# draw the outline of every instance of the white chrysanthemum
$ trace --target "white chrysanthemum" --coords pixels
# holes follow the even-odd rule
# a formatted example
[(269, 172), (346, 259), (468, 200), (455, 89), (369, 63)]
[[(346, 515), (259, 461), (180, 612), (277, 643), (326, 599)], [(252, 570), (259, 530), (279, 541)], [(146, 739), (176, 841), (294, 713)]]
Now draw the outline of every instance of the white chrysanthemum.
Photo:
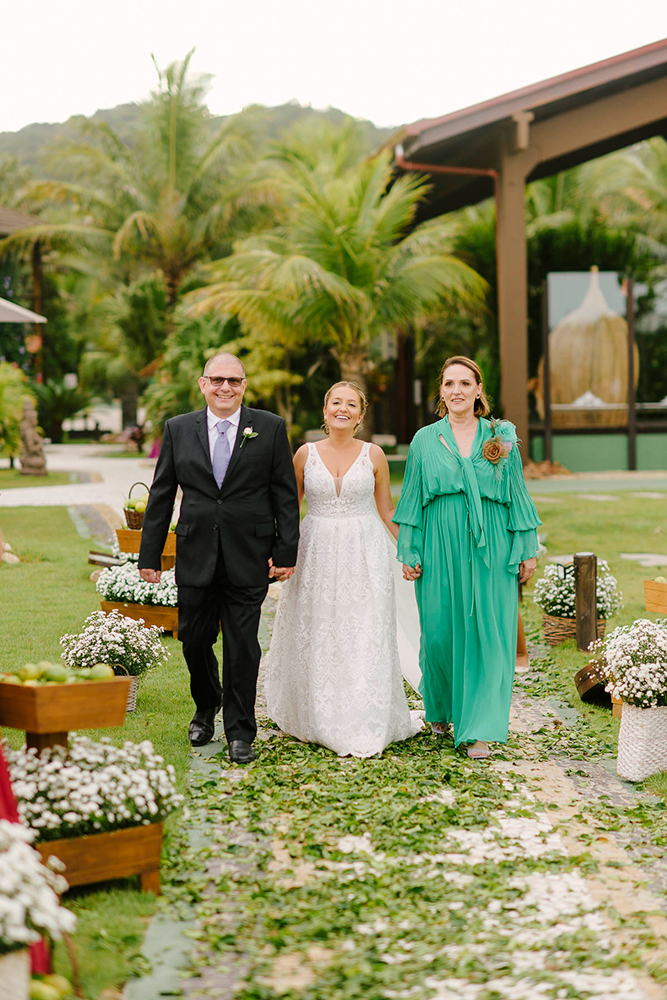
[(146, 627), (142, 622), (123, 615), (115, 608), (110, 612), (96, 611), (84, 621), (84, 629), (79, 635), (67, 634), (61, 637), (60, 644), (63, 649), (62, 658), (71, 665), (80, 668), (93, 666), (97, 662), (106, 662), (124, 669), (117, 671), (134, 675), (165, 662), (170, 653), (161, 640), (162, 627), (158, 626)]
[[(556, 564), (546, 564), (543, 575), (535, 584), (533, 599), (536, 605), (547, 614), (557, 617), (575, 618), (575, 588), (573, 566), (562, 567)], [(608, 563), (604, 560), (598, 560), (596, 590), (598, 618), (607, 619), (617, 613), (622, 607), (622, 596), (616, 579), (610, 572)]]
[(64, 932), (73, 932), (76, 922), (75, 915), (60, 905), (58, 897), (67, 887), (66, 880), (43, 864), (40, 855), (30, 845), (35, 834), (20, 824), (0, 819), (0, 953), (24, 946), (38, 940), (45, 932), (57, 939)]
[(20, 815), (27, 825), (40, 832), (40, 838), (49, 840), (161, 820), (182, 803), (182, 796), (176, 793), (173, 766), (165, 767), (163, 759), (148, 740), (138, 744), (127, 742), (119, 749), (106, 738), (96, 744), (87, 737), (73, 736), (69, 748), (56, 747), (45, 750), (39, 756), (32, 750), (5, 751)]

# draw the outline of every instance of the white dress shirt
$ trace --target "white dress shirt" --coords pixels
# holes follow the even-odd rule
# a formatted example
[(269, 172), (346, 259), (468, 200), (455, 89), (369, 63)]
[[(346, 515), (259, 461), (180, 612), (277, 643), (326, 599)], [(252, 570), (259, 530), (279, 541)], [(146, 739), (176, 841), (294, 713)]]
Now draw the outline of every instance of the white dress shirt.
[(239, 407), (234, 413), (227, 417), (223, 418), (216, 416), (207, 406), (207, 417), (208, 435), (210, 456), (212, 465), (215, 444), (219, 436), (217, 426), (220, 421), (224, 419), (228, 420), (230, 423), (225, 432), (229, 443), (230, 455), (232, 454), (238, 432), (241, 414), (241, 407)]

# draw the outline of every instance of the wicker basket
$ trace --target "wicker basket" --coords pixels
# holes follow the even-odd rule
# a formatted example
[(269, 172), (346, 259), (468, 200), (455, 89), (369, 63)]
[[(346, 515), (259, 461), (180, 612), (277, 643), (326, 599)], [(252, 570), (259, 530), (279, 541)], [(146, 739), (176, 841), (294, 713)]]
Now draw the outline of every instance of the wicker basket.
[[(142, 528), (144, 516), (144, 512), (138, 512), (131, 508), (124, 507), (123, 511), (125, 515), (127, 526), (129, 529), (136, 530), (141, 530)], [(128, 499), (130, 499), (132, 495), (132, 490), (138, 485), (143, 486), (146, 492), (149, 492), (149, 488), (145, 483), (138, 481), (131, 485), (128, 495)]]
[(139, 678), (138, 676), (132, 676), (130, 687), (128, 691), (126, 712), (130, 712), (135, 711), (136, 707), (137, 694), (138, 690)]
[[(567, 640), (576, 638), (576, 619), (551, 616), (543, 612), (542, 614), (544, 639), (550, 645), (555, 646)], [(606, 626), (606, 619), (597, 619), (597, 638), (600, 639), (604, 637)]]
[(622, 712), (618, 743), (617, 775), (632, 781), (639, 781), (651, 775), (667, 769), (667, 707), (640, 708), (624, 703)]
[(0, 1000), (28, 1000), (30, 979), (30, 956), (27, 947), (0, 955)]

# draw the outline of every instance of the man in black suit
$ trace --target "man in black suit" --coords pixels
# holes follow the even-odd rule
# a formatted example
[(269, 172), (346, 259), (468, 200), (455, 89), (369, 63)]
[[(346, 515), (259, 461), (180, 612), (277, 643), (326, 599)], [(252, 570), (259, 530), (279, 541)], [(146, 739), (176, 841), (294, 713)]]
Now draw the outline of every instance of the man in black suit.
[[(299, 506), (292, 457), (284, 420), (269, 412), (248, 408), (241, 403), (247, 383), (242, 362), (232, 354), (220, 353), (209, 360), (198, 383), (208, 405), (202, 410), (177, 416), (166, 422), (143, 527), (139, 564), (141, 577), (149, 583), (160, 579), (161, 555), (169, 527), (178, 485), (184, 491), (176, 531), (176, 577), (179, 605), (178, 635), (191, 677), (191, 692), (196, 709), (188, 731), (192, 746), (203, 746), (213, 738), (215, 714), (221, 706), (231, 760), (246, 764), (256, 757), (251, 745), (256, 735), (255, 702), (260, 653), (257, 636), (261, 608), (271, 577), (281, 580), (291, 577), (296, 559), (299, 529)], [(213, 650), (220, 627), (223, 635), (223, 678), (221, 686), (218, 662)]]

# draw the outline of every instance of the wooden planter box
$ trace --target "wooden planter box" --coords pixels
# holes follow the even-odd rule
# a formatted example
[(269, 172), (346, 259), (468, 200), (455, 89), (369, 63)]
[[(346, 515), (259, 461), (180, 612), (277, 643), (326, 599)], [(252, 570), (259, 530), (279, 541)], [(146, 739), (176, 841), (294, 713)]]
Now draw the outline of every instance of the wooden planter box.
[(12, 728), (26, 730), (27, 745), (40, 748), (57, 744), (67, 745), (67, 730), (120, 726), (124, 723), (131, 677), (117, 677), (107, 680), (33, 686), (0, 683), (0, 724)]
[(139, 874), (141, 890), (160, 894), (159, 870), (163, 830), (163, 823), (153, 823), (147, 826), (139, 826), (97, 834), (45, 842), (36, 845), (45, 863), (53, 854), (66, 866), (64, 875), (70, 886), (85, 885)]
[(108, 601), (101, 601), (101, 609), (106, 612), (116, 609), (126, 616), (135, 619), (143, 619), (146, 626), (157, 625), (162, 626), (165, 632), (171, 632), (177, 638), (178, 626), (178, 608), (156, 605), (149, 605)]
[[(139, 553), (141, 543), (142, 531), (126, 528), (116, 530), (119, 547), (121, 552), (130, 553)], [(170, 531), (167, 536), (161, 559), (161, 570), (166, 570), (171, 568), (175, 565), (176, 553), (176, 537), (175, 532)]]
[(645, 607), (647, 611), (667, 614), (667, 584), (659, 583), (649, 580), (644, 580)]

